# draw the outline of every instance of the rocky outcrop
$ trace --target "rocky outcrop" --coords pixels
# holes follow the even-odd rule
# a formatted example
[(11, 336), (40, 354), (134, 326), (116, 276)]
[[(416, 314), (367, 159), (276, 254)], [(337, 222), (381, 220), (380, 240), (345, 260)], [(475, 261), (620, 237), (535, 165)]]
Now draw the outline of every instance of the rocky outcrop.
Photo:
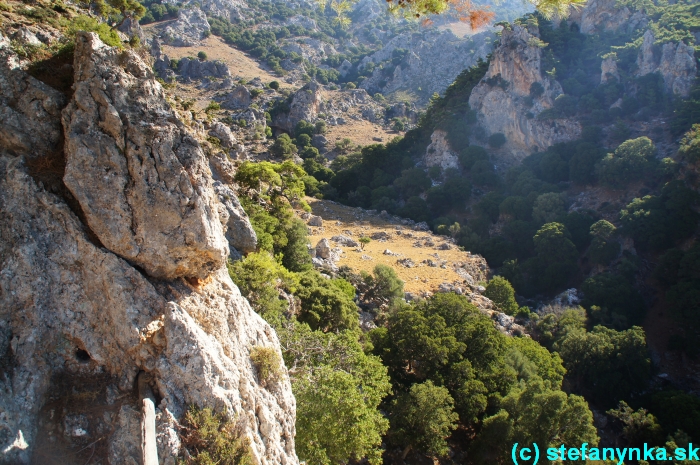
[(297, 124), (302, 120), (309, 122), (315, 122), (318, 116), (320, 106), (322, 102), (320, 85), (316, 81), (312, 81), (299, 90), (293, 95), (288, 112), (277, 114), (273, 120), (272, 126), (282, 129), (288, 132), (292, 132)]
[(231, 148), (235, 146), (237, 141), (232, 133), (230, 127), (220, 121), (216, 121), (210, 126), (209, 133), (212, 136), (217, 138), (220, 142), (222, 147), (227, 148)]
[(210, 33), (210, 26), (207, 20), (205, 12), (196, 7), (189, 9), (180, 9), (178, 15), (178, 19), (173, 23), (165, 28), (161, 35), (163, 42), (170, 45), (177, 46), (192, 46), (196, 45)]
[(0, 48), (0, 149), (27, 154), (32, 157), (45, 155), (57, 150), (62, 141), (62, 134), (60, 122), (60, 114), (66, 100), (62, 94), (23, 72), (16, 56), (7, 49)]
[[(574, 140), (579, 136), (581, 128), (579, 123), (573, 120), (563, 119), (542, 120), (537, 117), (543, 110), (553, 107), (554, 99), (562, 93), (562, 88), (557, 81), (543, 75), (541, 67), (541, 50), (539, 46), (539, 30), (532, 25), (530, 29), (515, 24), (511, 28), (504, 28), (499, 46), (493, 52), (488, 71), (470, 95), (469, 106), (476, 111), (479, 124), (487, 134), (502, 133), (506, 136), (507, 141), (502, 150), (508, 157), (520, 160), (534, 151), (544, 149), (556, 143)], [(540, 92), (532, 92), (532, 88), (538, 88)]]
[(646, 27), (648, 23), (648, 18), (642, 12), (629, 10), (631, 9), (626, 6), (619, 7), (617, 0), (588, 0), (583, 8), (572, 8), (570, 16), (567, 19), (570, 24), (574, 23), (578, 24), (581, 32), (585, 34), (594, 34), (606, 31), (612, 31), (623, 30), (627, 32), (632, 32)]
[(175, 77), (175, 73), (171, 66), (171, 62), (168, 56), (162, 52), (161, 43), (158, 38), (153, 38), (151, 42), (151, 48), (150, 52), (154, 60), (153, 69), (158, 77), (166, 81), (172, 81)]
[[(485, 58), (492, 50), (492, 34), (489, 32), (477, 34), (464, 39), (456, 37), (451, 31), (440, 31), (432, 30), (421, 34), (401, 34), (392, 39), (380, 50), (364, 58), (358, 66), (362, 69), (371, 66), (376, 66), (371, 76), (362, 82), (361, 86), (372, 94), (379, 92), (386, 95), (399, 90), (416, 92), (416, 89), (422, 89), (417, 93), (422, 103), (426, 102), (435, 92), (442, 93), (464, 69), (474, 66), (480, 58)], [(395, 66), (391, 62), (397, 49), (407, 49), (408, 52), (401, 63)]]
[(658, 72), (663, 76), (665, 91), (681, 97), (687, 97), (697, 75), (697, 63), (694, 55), (695, 51), (693, 47), (682, 42), (676, 43), (666, 43), (660, 46), (655, 45), (655, 39), (651, 30), (647, 30), (643, 37), (643, 41), (638, 54), (637, 63), (638, 68), (637, 75), (641, 76)]
[(214, 182), (214, 188), (219, 198), (222, 207), (219, 211), (219, 216), (224, 227), (225, 234), (230, 246), (239, 252), (246, 253), (254, 252), (257, 247), (257, 237), (248, 217), (233, 190), (220, 182)]
[(138, 37), (139, 40), (144, 40), (145, 36), (142, 30), (138, 21), (130, 16), (126, 16), (123, 21), (118, 27), (119, 31), (125, 34), (130, 38), (134, 37)]
[(227, 65), (221, 61), (217, 60), (209, 61), (202, 61), (198, 59), (185, 57), (178, 61), (177, 72), (182, 80), (197, 80), (209, 77), (219, 78), (223, 79), (230, 78), (231, 74)]
[[(90, 243), (77, 219), (60, 200), (42, 191), (22, 170), (21, 159), (0, 160), (0, 196), (2, 203), (0, 230), (0, 261), (2, 265), (0, 327), (4, 337), (3, 359), (11, 360), (0, 383), (4, 394), (1, 398), (3, 453), (0, 463), (28, 463), (35, 444), (40, 410), (48, 396), (71, 395), (72, 389), (83, 389), (84, 380), (107, 373), (113, 377), (92, 396), (112, 396), (112, 404), (96, 410), (78, 433), (95, 439), (116, 424), (128, 429), (141, 426), (119, 415), (107, 415), (130, 392), (140, 369), (152, 374), (159, 397), (159, 440), (176, 437), (172, 417), (179, 418), (190, 404), (225, 409), (242, 419), (258, 463), (294, 465), (294, 401), (287, 376), (266, 389), (260, 386), (249, 357), (250, 348), (259, 345), (279, 347), (274, 332), (248, 305), (223, 269), (215, 273), (207, 283), (196, 289), (181, 281), (154, 286), (124, 260)], [(63, 393), (50, 383), (53, 375), (72, 372), (76, 384)], [(173, 450), (159, 450), (162, 463), (174, 464)], [(75, 410), (57, 411), (59, 419), (75, 417)]]
[(427, 148), (423, 158), (424, 164), (428, 167), (439, 166), (443, 169), (453, 168), (457, 169), (459, 167), (457, 155), (452, 151), (446, 138), (447, 134), (445, 131), (439, 129), (434, 131), (431, 137), (431, 143)]
[[(151, 223), (173, 222), (172, 234), (190, 234), (191, 223), (182, 224), (182, 212), (211, 209), (205, 218), (217, 235), (236, 231), (240, 237), (230, 242), (244, 251), (251, 241), (250, 226), (233, 194), (213, 185), (208, 170), (201, 167), (200, 148), (186, 137), (177, 118), (164, 103), (162, 91), (146, 65), (135, 54), (107, 48), (95, 35), (82, 33), (77, 36), (75, 97), (64, 113), (68, 163), (66, 181), (77, 194), (90, 193), (89, 202), (75, 195), (90, 227), (85, 226), (62, 199), (46, 191), (26, 173), (25, 160), (30, 153), (0, 154), (0, 393), (0, 464), (42, 463), (42, 457), (54, 456), (65, 450), (78, 451), (77, 462), (141, 463), (141, 406), (135, 385), (145, 372), (157, 400), (155, 415), (159, 461), (165, 465), (175, 465), (180, 450), (178, 420), (190, 405), (215, 408), (237, 419), (241, 433), (248, 438), (255, 465), (299, 464), (294, 451), (295, 403), (286, 372), (275, 382), (260, 380), (249, 353), (256, 346), (272, 347), (281, 358), (277, 336), (243, 298), (222, 263), (208, 271), (205, 279), (154, 279), (147, 277), (157, 266), (142, 262), (136, 268), (116, 251), (124, 244), (112, 244), (89, 223), (110, 208), (101, 196), (113, 193), (113, 210), (121, 211), (124, 200), (137, 196), (145, 201), (129, 204), (130, 215), (110, 215), (114, 231), (140, 231), (139, 220), (149, 215)], [(153, 230), (152, 246), (170, 256), (171, 238)], [(187, 236), (179, 251), (201, 250), (202, 238)], [(72, 164), (80, 162), (86, 171), (81, 177)], [(177, 212), (169, 199), (181, 200)], [(123, 177), (127, 189), (114, 180)]]
[(232, 110), (248, 108), (252, 100), (251, 94), (247, 87), (243, 85), (239, 85), (227, 93), (216, 98), (220, 103), (222, 108)]
[(601, 79), (600, 83), (604, 84), (611, 81), (620, 81), (620, 76), (618, 71), (616, 58), (613, 56), (607, 56), (601, 63)]
[(79, 203), (92, 230), (106, 247), (126, 259), (142, 267), (151, 276), (167, 279), (190, 277), (205, 278), (225, 263), (228, 249), (219, 220), (207, 162), (199, 144), (186, 130), (167, 103), (162, 88), (147, 65), (134, 52), (123, 52), (105, 45), (93, 33), (79, 35), (76, 41), (75, 60), (75, 93), (72, 101), (63, 112), (63, 124), (66, 136), (65, 148), (67, 164), (63, 181)]
[(243, 12), (247, 7), (246, 2), (239, 0), (199, 0), (190, 2), (189, 3), (193, 5), (201, 5), (201, 9), (211, 16), (227, 18), (230, 21), (236, 21), (244, 18)]

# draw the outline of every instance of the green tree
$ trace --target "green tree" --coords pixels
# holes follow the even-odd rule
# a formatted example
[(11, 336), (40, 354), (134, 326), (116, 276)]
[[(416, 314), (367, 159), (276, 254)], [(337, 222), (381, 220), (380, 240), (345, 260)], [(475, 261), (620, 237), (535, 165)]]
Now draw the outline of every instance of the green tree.
[(617, 230), (613, 224), (605, 220), (600, 220), (591, 226), (589, 234), (593, 237), (588, 253), (589, 258), (595, 263), (603, 265), (607, 265), (618, 256), (621, 248), (619, 242), (613, 239)]
[(408, 198), (419, 195), (431, 186), (431, 182), (430, 179), (422, 169), (416, 168), (411, 168), (402, 172), (400, 177), (396, 178), (393, 183), (393, 184), (405, 198)]
[(388, 422), (377, 409), (380, 402), (391, 390), (385, 370), (382, 377), (381, 365), (374, 367), (377, 373), (369, 383), (352, 374), (322, 366), (309, 377), (303, 377), (292, 385), (297, 403), (297, 434), (296, 438), (297, 452), (300, 458), (310, 465), (327, 465), (341, 463), (347, 463), (351, 460), (358, 461), (366, 457), (371, 465), (378, 465), (382, 464), (381, 451), (382, 437), (389, 427)]
[(270, 322), (279, 321), (287, 307), (288, 302), (280, 297), (280, 290), (287, 292), (293, 292), (298, 284), (298, 278), (279, 264), (268, 252), (262, 251), (249, 254), (241, 260), (229, 263), (228, 270), (231, 277), (240, 290), (242, 295), (249, 301), (254, 309)]
[(598, 178), (603, 183), (613, 187), (621, 187), (630, 182), (639, 180), (650, 170), (656, 152), (656, 148), (652, 141), (646, 137), (640, 137), (640, 138), (628, 140), (624, 142), (611, 154), (607, 154), (599, 163), (596, 170)]
[(533, 218), (541, 223), (549, 223), (554, 221), (558, 218), (566, 213), (565, 202), (561, 195), (556, 193), (546, 193), (537, 197), (532, 209), (532, 214)]
[(501, 311), (509, 315), (514, 315), (518, 312), (519, 307), (515, 299), (515, 292), (512, 286), (508, 280), (500, 276), (495, 276), (488, 282), (484, 295), (493, 301)]
[(578, 444), (587, 443), (592, 446), (598, 445), (597, 431), (593, 424), (593, 415), (583, 397), (550, 388), (549, 383), (542, 381), (538, 376), (529, 381), (520, 381), (501, 402), (501, 410), (496, 414), (484, 420), (482, 429), (474, 445), (475, 452), (484, 460), (494, 463), (504, 460), (514, 443), (527, 444), (537, 443), (542, 450), (549, 447), (557, 447), (563, 444)]
[(373, 275), (367, 275), (364, 280), (369, 290), (365, 294), (365, 299), (369, 299), (381, 302), (385, 304), (390, 304), (399, 299), (403, 298), (404, 294), (404, 283), (398, 277), (394, 269), (385, 265), (380, 264), (375, 266), (373, 271)]
[(206, 61), (208, 57), (205, 51), (199, 51), (197, 55), (198, 59), (201, 61)]
[(392, 439), (405, 447), (404, 458), (412, 448), (432, 456), (445, 456), (449, 450), (446, 440), (457, 426), (458, 415), (454, 411), (454, 402), (449, 392), (446, 388), (434, 385), (430, 380), (420, 384), (414, 384), (407, 393), (398, 396), (392, 404), (390, 417), (392, 429)]
[(682, 140), (678, 153), (680, 155), (691, 163), (697, 163), (700, 159), (700, 124), (694, 124), (689, 132), (687, 132)]
[(635, 412), (626, 402), (620, 401), (617, 409), (608, 410), (606, 413), (617, 419), (623, 425), (622, 432), (629, 445), (635, 447), (641, 446), (645, 443), (650, 444), (659, 444), (664, 438), (663, 431), (655, 416), (649, 413), (645, 409), (641, 408)]
[(284, 231), (287, 238), (287, 244), (281, 249), (282, 253), (282, 263), (289, 271), (299, 272), (308, 270), (312, 268), (312, 260), (307, 246), (308, 240), (308, 230), (306, 224), (302, 221), (298, 219), (293, 219)]
[(577, 391), (590, 395), (593, 400), (605, 406), (611, 406), (635, 392), (644, 390), (651, 373), (651, 365), (643, 329), (636, 326), (624, 331), (617, 331), (597, 325), (591, 332), (576, 330), (568, 332), (555, 346), (560, 355), (567, 370), (567, 377)]
[(341, 278), (327, 279), (323, 277), (317, 271), (307, 271), (299, 275), (299, 286), (295, 295), (301, 300), (301, 310), (298, 317), (299, 321), (306, 323), (314, 330), (329, 331), (340, 331), (348, 329), (357, 329), (359, 321), (358, 309), (354, 302), (355, 290), (348, 282)]
[(272, 155), (278, 158), (285, 159), (291, 158), (297, 151), (296, 147), (289, 136), (289, 135), (283, 133), (279, 136), (278, 136), (273, 144), (270, 148)]
[(575, 270), (578, 253), (565, 226), (559, 223), (547, 223), (532, 237), (535, 247), (538, 270), (534, 279), (540, 288), (550, 290), (564, 285)]
[(506, 136), (502, 133), (495, 133), (490, 136), (489, 137), (488, 141), (490, 146), (494, 148), (499, 148), (503, 146), (506, 142), (507, 141)]
[(306, 325), (289, 320), (276, 328), (283, 351), (284, 360), (292, 379), (292, 386), (297, 402), (297, 435), (295, 439), (297, 455), (311, 465), (345, 463), (352, 460), (357, 461), (367, 458), (371, 464), (380, 464), (382, 436), (388, 428), (388, 422), (378, 408), (383, 398), (389, 394), (390, 386), (387, 371), (377, 356), (365, 354), (363, 347), (358, 341), (356, 332), (324, 333), (312, 330)]

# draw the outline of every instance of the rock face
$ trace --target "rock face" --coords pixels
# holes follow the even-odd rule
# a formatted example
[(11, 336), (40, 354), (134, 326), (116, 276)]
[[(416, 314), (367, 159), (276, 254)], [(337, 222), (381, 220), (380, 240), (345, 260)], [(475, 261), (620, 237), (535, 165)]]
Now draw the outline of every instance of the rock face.
[(186, 57), (178, 61), (177, 72), (183, 80), (195, 80), (202, 79), (206, 77), (224, 78), (228, 78), (231, 76), (228, 66), (224, 63), (218, 60), (212, 61), (202, 61), (198, 59), (193, 59)]
[(190, 9), (181, 9), (178, 14), (178, 18), (173, 24), (166, 27), (162, 34), (162, 38), (164, 43), (175, 46), (193, 46), (198, 44), (210, 31), (210, 26), (204, 12), (198, 8), (195, 7)]
[[(237, 227), (241, 241), (230, 241), (243, 251), (253, 238), (241, 231), (250, 227), (234, 197), (220, 188), (215, 191), (229, 203), (218, 201), (208, 170), (201, 170), (198, 147), (182, 134), (181, 125), (166, 106), (159, 85), (154, 83), (149, 68), (134, 55), (105, 47), (94, 34), (79, 33), (77, 40), (75, 97), (64, 113), (68, 165), (66, 178), (76, 193), (98, 197), (76, 197), (91, 228), (85, 226), (62, 199), (45, 191), (27, 173), (25, 161), (30, 152), (0, 155), (0, 374), (0, 463), (14, 464), (41, 463), (44, 456), (83, 447), (86, 454), (79, 462), (94, 459), (103, 463), (140, 464), (141, 430), (139, 397), (135, 394), (138, 374), (146, 374), (158, 401), (155, 413), (159, 463), (175, 465), (180, 446), (177, 421), (190, 405), (225, 410), (237, 420), (249, 440), (255, 465), (298, 465), (294, 450), (295, 402), (287, 374), (263, 387), (249, 355), (254, 346), (273, 347), (281, 357), (275, 332), (254, 312), (233, 283), (221, 261), (203, 279), (152, 280), (145, 274), (162, 268), (142, 262), (137, 269), (119, 255), (123, 243), (112, 244), (91, 225), (109, 208), (90, 176), (113, 196), (112, 210), (121, 211), (123, 200), (149, 192), (155, 197), (129, 205), (130, 215), (110, 215), (113, 231), (139, 230), (139, 218), (171, 217), (176, 230), (191, 227), (181, 224), (182, 212), (212, 210), (199, 218), (223, 237), (222, 221), (228, 226), (227, 234)], [(177, 247), (186, 255), (201, 252), (203, 238), (193, 236)], [(171, 238), (153, 230), (152, 245), (168, 255)], [(173, 209), (170, 198), (182, 200), (179, 212)], [(73, 165), (79, 161), (86, 171), (81, 177)], [(103, 439), (103, 445), (90, 453), (90, 444)], [(129, 190), (114, 182), (123, 177)], [(80, 157), (88, 154), (95, 159), (90, 163)], [(54, 442), (44, 440), (51, 433)]]
[(289, 112), (278, 114), (273, 121), (272, 126), (282, 129), (288, 132), (292, 132), (299, 121), (304, 120), (308, 122), (312, 122), (316, 121), (319, 112), (319, 108), (322, 102), (320, 85), (316, 81), (312, 81), (296, 92), (293, 96), (290, 106)]
[(435, 166), (439, 166), (443, 169), (453, 168), (457, 169), (459, 167), (457, 155), (452, 151), (446, 138), (447, 134), (444, 130), (435, 130), (431, 136), (431, 143), (427, 148), (423, 160), (426, 166), (430, 167)]
[(227, 257), (228, 247), (219, 221), (207, 162), (199, 144), (186, 131), (166, 102), (162, 88), (156, 81), (149, 67), (135, 53), (124, 53), (104, 45), (95, 34), (82, 34), (76, 40), (75, 61), (75, 92), (73, 100), (63, 112), (63, 124), (66, 136), (65, 148), (67, 164), (63, 181), (79, 202), (90, 227), (105, 246), (126, 259), (141, 266), (151, 276), (168, 279), (186, 276), (204, 278), (223, 265)]
[[(488, 134), (503, 133), (508, 141), (502, 150), (508, 157), (520, 160), (534, 151), (544, 149), (556, 143), (574, 140), (579, 136), (581, 130), (579, 122), (565, 119), (543, 120), (537, 119), (537, 115), (544, 110), (552, 107), (555, 98), (563, 92), (559, 83), (543, 75), (541, 67), (541, 50), (537, 45), (539, 33), (537, 27), (525, 28), (515, 24), (511, 29), (507, 28), (503, 30), (500, 46), (494, 50), (488, 71), (470, 95), (469, 106), (477, 112), (478, 123)], [(540, 95), (530, 96), (533, 85), (541, 90)]]
[(214, 182), (214, 188), (219, 198), (221, 204), (224, 208), (219, 210), (219, 216), (224, 227), (226, 237), (231, 247), (235, 248), (239, 252), (247, 253), (254, 252), (257, 246), (257, 237), (247, 216), (233, 190), (220, 182)]
[(137, 37), (142, 41), (145, 37), (143, 32), (138, 21), (128, 15), (120, 25), (119, 24), (118, 30), (123, 33), (130, 37)]
[(622, 28), (628, 32), (632, 32), (638, 29), (642, 29), (646, 27), (648, 23), (648, 18), (641, 12), (633, 12), (627, 6), (619, 7), (616, 0), (589, 0), (582, 9), (573, 8), (567, 22), (578, 24), (582, 33), (587, 34), (593, 34), (605, 31), (615, 31)]
[(652, 73), (660, 73), (663, 77), (666, 92), (683, 97), (687, 97), (697, 75), (697, 63), (694, 56), (694, 48), (682, 42), (676, 43), (666, 43), (660, 46), (660, 54), (658, 46), (654, 45), (655, 39), (651, 30), (647, 30), (643, 37), (643, 42), (640, 48), (637, 60), (638, 70), (637, 75), (642, 76)]
[(601, 64), (601, 79), (600, 83), (603, 84), (613, 80), (619, 82), (620, 80), (620, 76), (617, 67), (617, 63), (614, 57), (606, 57)]
[(478, 59), (486, 57), (491, 51), (492, 36), (490, 32), (477, 34), (463, 39), (457, 37), (450, 31), (432, 31), (421, 34), (402, 34), (389, 41), (381, 50), (364, 58), (359, 65), (361, 69), (391, 60), (396, 49), (409, 49), (402, 62), (396, 66), (386, 65), (382, 68), (376, 66), (372, 75), (360, 85), (372, 94), (379, 92), (387, 94), (400, 90), (414, 90), (420, 88), (420, 99), (425, 103), (434, 92), (442, 93), (462, 71), (475, 65)]
[(65, 104), (65, 97), (57, 91), (21, 71), (17, 57), (7, 49), (0, 48), (0, 148), (14, 152), (25, 153), (32, 157), (54, 152), (62, 141), (62, 134), (60, 122), (60, 113)]
[(247, 87), (242, 85), (238, 85), (228, 93), (216, 99), (221, 102), (221, 107), (225, 109), (234, 110), (247, 108), (250, 106), (252, 99), (251, 94)]

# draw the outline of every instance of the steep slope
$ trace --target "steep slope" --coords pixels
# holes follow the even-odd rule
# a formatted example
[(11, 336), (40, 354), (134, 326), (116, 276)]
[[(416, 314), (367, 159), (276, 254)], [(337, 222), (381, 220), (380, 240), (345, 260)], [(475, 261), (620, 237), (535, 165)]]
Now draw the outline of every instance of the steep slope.
[[(224, 410), (235, 419), (248, 443), (255, 464), (294, 464), (295, 402), (286, 373), (276, 382), (263, 383), (249, 355), (253, 347), (270, 347), (281, 357), (276, 333), (254, 312), (232, 282), (223, 263), (229, 253), (224, 224), (231, 225), (215, 192), (204, 153), (166, 104), (160, 87), (147, 65), (134, 53), (105, 46), (94, 33), (79, 33), (75, 53), (75, 95), (64, 113), (67, 158), (66, 183), (78, 199), (71, 207), (88, 221), (85, 225), (61, 198), (49, 193), (27, 173), (32, 153), (4, 150), (0, 159), (1, 236), (0, 349), (2, 353), (2, 394), (0, 398), (2, 463), (48, 462), (51, 456), (69, 454), (82, 463), (91, 456), (113, 463), (141, 463), (141, 409), (136, 380), (140, 372), (147, 374), (157, 402), (156, 423), (160, 463), (173, 464), (181, 452), (178, 421), (190, 405)], [(131, 254), (134, 245), (159, 251), (152, 256)], [(22, 72), (5, 67), (0, 74), (5, 78)], [(42, 88), (33, 78), (22, 76), (31, 87)], [(175, 261), (173, 266), (162, 267), (157, 260)], [(111, 215), (122, 204), (124, 215)], [(202, 250), (203, 241), (216, 247)], [(167, 237), (180, 237), (176, 246)]]

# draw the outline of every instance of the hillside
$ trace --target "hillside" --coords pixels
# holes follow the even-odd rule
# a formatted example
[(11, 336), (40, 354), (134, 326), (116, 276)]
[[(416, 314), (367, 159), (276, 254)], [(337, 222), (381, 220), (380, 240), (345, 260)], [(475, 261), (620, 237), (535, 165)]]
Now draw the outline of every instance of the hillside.
[[(470, 465), (510, 463), (515, 445), (539, 444), (543, 463), (567, 462), (544, 457), (544, 448), (589, 447), (588, 463), (598, 463), (603, 448), (655, 447), (669, 454), (700, 439), (700, 31), (698, 1), (589, 0), (578, 9), (567, 0), (548, 2), (232, 0), (110, 0), (85, 4), (56, 0), (0, 0), (0, 464), (60, 463), (81, 464)], [(666, 463), (687, 463), (668, 454)]]

